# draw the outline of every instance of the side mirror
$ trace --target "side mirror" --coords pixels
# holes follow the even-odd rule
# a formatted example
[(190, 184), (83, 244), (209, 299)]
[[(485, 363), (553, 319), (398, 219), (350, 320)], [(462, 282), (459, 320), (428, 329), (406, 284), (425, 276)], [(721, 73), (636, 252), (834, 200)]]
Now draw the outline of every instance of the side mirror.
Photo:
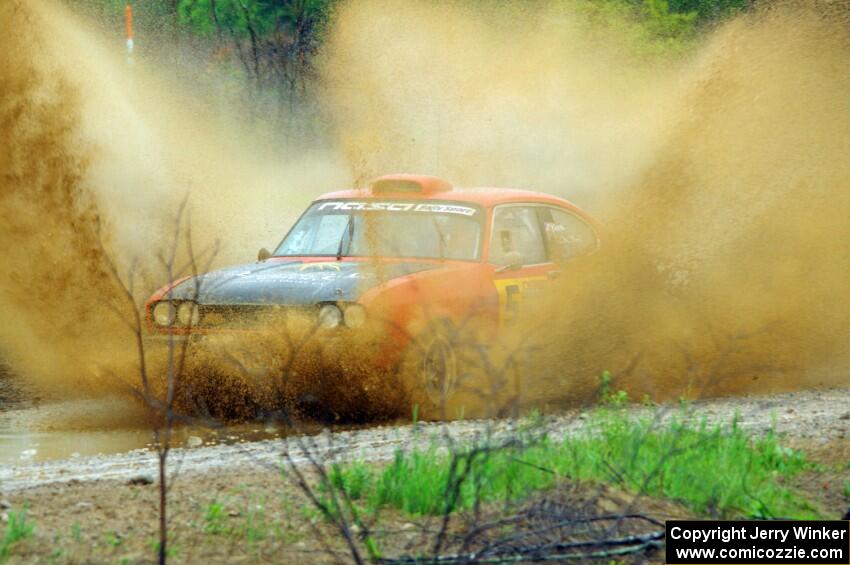
[(270, 258), (271, 257), (271, 253), (265, 248), (261, 248), (258, 253), (257, 257), (259, 262), (263, 262)]
[(520, 252), (516, 251), (511, 251), (506, 254), (505, 258), (507, 262), (507, 264), (503, 266), (502, 270), (508, 270), (512, 271), (519, 270), (523, 267), (524, 263), (523, 257)]

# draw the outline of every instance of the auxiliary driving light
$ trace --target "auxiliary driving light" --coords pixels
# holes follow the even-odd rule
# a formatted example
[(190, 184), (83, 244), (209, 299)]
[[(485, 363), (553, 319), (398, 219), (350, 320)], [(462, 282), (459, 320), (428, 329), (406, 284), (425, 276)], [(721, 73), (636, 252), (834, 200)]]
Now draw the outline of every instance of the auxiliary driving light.
[(152, 310), (153, 318), (156, 324), (163, 327), (170, 326), (174, 323), (176, 315), (175, 307), (169, 301), (163, 301), (156, 304)]
[(340, 325), (343, 319), (343, 315), (340, 309), (336, 305), (330, 304), (326, 304), (320, 308), (318, 316), (318, 323), (320, 328), (334, 328)]
[(343, 316), (345, 325), (350, 328), (359, 328), (365, 325), (367, 318), (366, 310), (362, 305), (354, 304), (345, 308)]
[(185, 302), (179, 305), (177, 312), (177, 318), (181, 325), (186, 327), (193, 326), (191, 327), (197, 326), (200, 320), (200, 313), (197, 304), (190, 302)]

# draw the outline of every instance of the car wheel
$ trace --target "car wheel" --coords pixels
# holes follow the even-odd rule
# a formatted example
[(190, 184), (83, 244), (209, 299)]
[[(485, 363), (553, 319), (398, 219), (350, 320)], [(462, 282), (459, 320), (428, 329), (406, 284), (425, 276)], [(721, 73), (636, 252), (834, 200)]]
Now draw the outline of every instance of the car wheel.
[(431, 323), (425, 330), (419, 332), (409, 344), (403, 369), (403, 380), (411, 409), (415, 411), (418, 418), (427, 420), (452, 418), (459, 416), (453, 413), (454, 403), (459, 383), (460, 373), (460, 363), (458, 357), (458, 347), (455, 332), (451, 323), (444, 321)]
[(408, 345), (402, 370), (405, 396), (410, 410), (415, 411), (418, 418), (424, 420), (439, 420), (473, 418), (483, 418), (514, 415), (518, 413), (520, 394), (519, 363), (510, 357), (505, 359), (501, 352), (492, 350), (487, 343), (480, 342), (471, 327), (463, 326), (459, 327), (448, 320), (439, 320), (430, 323), (413, 337)]
[(433, 404), (442, 406), (449, 400), (455, 391), (458, 374), (457, 359), (454, 346), (447, 337), (439, 333), (435, 333), (429, 336), (422, 355), (419, 369), (420, 381), (423, 385), (427, 396)]

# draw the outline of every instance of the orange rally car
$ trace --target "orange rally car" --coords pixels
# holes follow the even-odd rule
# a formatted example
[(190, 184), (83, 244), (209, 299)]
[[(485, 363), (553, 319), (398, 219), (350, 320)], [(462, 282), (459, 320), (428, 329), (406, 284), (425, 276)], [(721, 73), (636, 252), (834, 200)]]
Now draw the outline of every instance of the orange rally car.
[(244, 329), (244, 321), (264, 312), (298, 311), (312, 319), (319, 333), (355, 332), (373, 322), (386, 328), (381, 364), (391, 364), (400, 361), (415, 343), (416, 353), (410, 393), (424, 409), (447, 403), (458, 381), (455, 330), (464, 326), (493, 331), (517, 318), (524, 300), (559, 274), (566, 260), (596, 251), (600, 243), (595, 223), (586, 213), (562, 198), (530, 191), (494, 188), (456, 189), (444, 180), (430, 176), (400, 174), (379, 177), (366, 189), (328, 193), (315, 200), (273, 251), (261, 250), (256, 263), (234, 266), (167, 285), (155, 293), (146, 304), (148, 325), (154, 333), (205, 334)]

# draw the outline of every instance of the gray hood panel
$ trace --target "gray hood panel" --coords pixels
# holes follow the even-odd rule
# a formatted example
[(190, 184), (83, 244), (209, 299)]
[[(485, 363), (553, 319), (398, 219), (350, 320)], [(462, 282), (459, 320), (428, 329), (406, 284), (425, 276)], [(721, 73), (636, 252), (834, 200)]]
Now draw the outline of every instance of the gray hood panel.
[(322, 302), (345, 301), (356, 301), (362, 293), (387, 280), (438, 267), (434, 264), (414, 262), (385, 263), (380, 266), (381, 278), (374, 264), (363, 261), (338, 261), (331, 259), (321, 262), (289, 261), (269, 261), (235, 266), (222, 269), (185, 281), (172, 289), (172, 299), (187, 300), (197, 297), (198, 303), (213, 305), (268, 304), (293, 305), (308, 305)]

